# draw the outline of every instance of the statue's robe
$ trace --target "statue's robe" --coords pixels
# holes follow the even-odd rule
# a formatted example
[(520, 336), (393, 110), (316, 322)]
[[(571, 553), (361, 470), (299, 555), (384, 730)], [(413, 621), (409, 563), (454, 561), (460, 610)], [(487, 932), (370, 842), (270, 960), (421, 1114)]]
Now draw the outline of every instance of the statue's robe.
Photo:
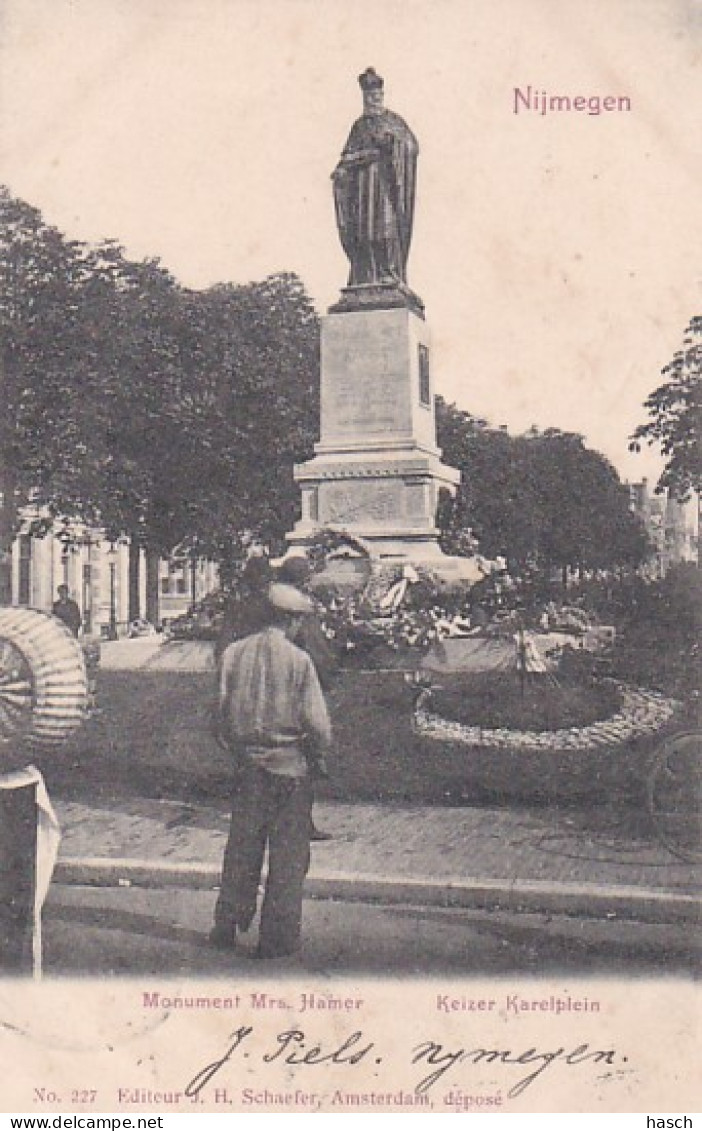
[(377, 114), (365, 114), (354, 123), (333, 178), (337, 224), (342, 245), (350, 262), (349, 286), (395, 283), (406, 284), (406, 269), (412, 230), (418, 148), (417, 140), (403, 119), (391, 111), (383, 110)]

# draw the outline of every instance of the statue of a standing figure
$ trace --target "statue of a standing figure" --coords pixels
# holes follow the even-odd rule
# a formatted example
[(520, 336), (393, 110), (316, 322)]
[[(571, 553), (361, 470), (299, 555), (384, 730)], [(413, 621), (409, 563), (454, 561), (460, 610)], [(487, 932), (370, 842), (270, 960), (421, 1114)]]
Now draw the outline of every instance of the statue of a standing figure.
[(412, 231), (418, 146), (415, 136), (400, 116), (383, 107), (383, 79), (369, 67), (358, 79), (363, 93), (364, 113), (353, 125), (339, 162), (332, 175), (337, 224), (342, 245), (350, 262), (349, 287), (393, 284), (405, 291), (407, 262)]

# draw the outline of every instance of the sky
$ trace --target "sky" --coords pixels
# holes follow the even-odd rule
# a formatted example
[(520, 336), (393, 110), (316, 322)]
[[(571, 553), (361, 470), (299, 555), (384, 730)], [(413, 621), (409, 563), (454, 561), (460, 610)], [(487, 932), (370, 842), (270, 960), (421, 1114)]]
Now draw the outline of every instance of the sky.
[[(425, 302), (436, 390), (458, 406), (518, 433), (534, 424), (579, 432), (628, 478), (655, 477), (661, 464), (654, 454), (629, 455), (626, 439), (646, 417), (642, 404), (680, 343), (691, 317), (702, 312), (700, 105), (702, 101), (702, 0), (269, 0), (0, 0), (0, 180), (69, 236), (91, 242), (116, 237), (132, 258), (157, 257), (187, 287), (255, 280), (282, 269), (299, 273), (320, 314), (337, 299), (348, 270), (335, 228), (330, 176), (362, 101), (356, 76), (371, 64), (385, 79), (386, 104), (405, 118), (420, 141), (418, 184), (408, 281)], [(515, 111), (515, 90), (529, 87), (550, 95), (627, 97), (632, 109), (601, 114)]]

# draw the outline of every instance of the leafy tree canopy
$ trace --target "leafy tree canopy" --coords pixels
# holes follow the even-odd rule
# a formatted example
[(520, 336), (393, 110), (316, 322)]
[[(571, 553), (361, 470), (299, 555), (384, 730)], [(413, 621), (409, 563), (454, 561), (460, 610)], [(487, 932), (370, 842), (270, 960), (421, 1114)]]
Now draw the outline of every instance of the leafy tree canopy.
[(645, 556), (648, 547), (642, 526), (630, 512), (628, 492), (614, 468), (601, 454), (586, 447), (581, 436), (552, 429), (541, 432), (534, 428), (524, 435), (512, 436), (503, 428), (496, 429), (439, 399), (437, 406), (438, 441), (447, 462), (461, 469), (462, 481), (456, 500), (445, 516), (444, 548), (453, 551), (461, 544), (456, 540), (469, 526), (477, 538), (481, 552), (491, 557), (504, 556), (511, 570), (518, 573), (528, 569), (605, 569), (617, 566), (636, 566)]
[(309, 456), (318, 420), (318, 319), (298, 277), (286, 273), (244, 286), (224, 285), (200, 293), (182, 288), (156, 260), (133, 263), (113, 240), (94, 247), (67, 240), (34, 209), (0, 188), (0, 360), (2, 364), (0, 427), (3, 543), (6, 548), (16, 528), (18, 510), (30, 500), (44, 510), (46, 528), (57, 516), (75, 516), (103, 525), (110, 536), (128, 535), (142, 546), (164, 555), (186, 540), (190, 552), (226, 559), (246, 532), (274, 541), (293, 525), (298, 496), (292, 477), (292, 462)]
[(632, 437), (630, 446), (632, 450), (639, 450), (642, 441), (659, 445), (666, 461), (658, 486), (662, 489), (668, 489), (679, 501), (685, 501), (693, 491), (699, 493), (702, 488), (702, 453), (701, 449), (702, 421), (702, 316), (695, 316), (691, 321), (685, 333), (682, 347), (662, 372), (665, 381), (651, 393), (644, 404), (650, 419), (637, 428)]

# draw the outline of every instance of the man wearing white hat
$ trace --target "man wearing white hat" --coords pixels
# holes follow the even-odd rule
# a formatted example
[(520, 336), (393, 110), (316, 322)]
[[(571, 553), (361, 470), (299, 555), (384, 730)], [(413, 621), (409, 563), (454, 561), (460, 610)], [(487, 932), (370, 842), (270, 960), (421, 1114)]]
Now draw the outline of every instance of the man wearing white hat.
[(294, 953), (299, 947), (304, 879), (309, 866), (313, 775), (324, 771), (324, 756), (331, 739), (330, 721), (312, 658), (292, 642), (301, 618), (313, 609), (310, 600), (293, 586), (275, 583), (269, 587), (270, 624), (261, 631), (229, 645), (222, 655), (219, 704), (220, 731), (237, 760), (239, 770), (234, 792), (230, 833), (224, 856), (221, 884), (211, 939), (216, 946), (235, 946), (237, 931), (247, 931), (254, 918), (265, 850), (268, 846), (268, 875), (262, 908), (257, 957), (273, 958)]

